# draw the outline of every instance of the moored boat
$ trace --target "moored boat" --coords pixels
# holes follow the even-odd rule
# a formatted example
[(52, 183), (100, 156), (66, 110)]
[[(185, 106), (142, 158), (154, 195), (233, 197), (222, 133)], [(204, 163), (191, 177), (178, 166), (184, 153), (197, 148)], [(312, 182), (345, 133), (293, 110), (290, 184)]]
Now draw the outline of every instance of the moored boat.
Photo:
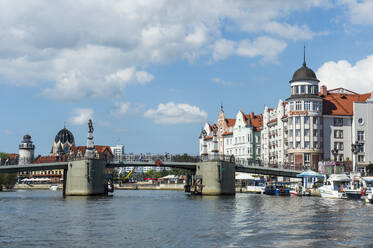
[(283, 183), (272, 183), (270, 184), (269, 184), (265, 187), (264, 194), (271, 195), (286, 196), (290, 196), (290, 189), (289, 189), (287, 184)]
[(335, 198), (339, 199), (346, 198), (345, 189), (347, 189), (347, 185), (349, 184), (351, 180), (347, 175), (343, 174), (331, 174), (324, 185), (318, 188), (320, 193), (321, 197), (328, 198)]

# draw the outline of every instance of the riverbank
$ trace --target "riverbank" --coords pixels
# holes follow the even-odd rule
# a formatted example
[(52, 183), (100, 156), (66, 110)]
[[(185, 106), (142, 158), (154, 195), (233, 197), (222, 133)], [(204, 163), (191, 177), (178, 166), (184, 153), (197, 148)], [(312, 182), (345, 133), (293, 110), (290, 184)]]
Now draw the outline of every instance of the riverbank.
[(125, 184), (120, 184), (122, 185), (116, 184), (115, 183), (114, 188), (117, 190), (178, 190), (183, 191), (184, 189), (184, 184), (149, 184), (131, 183), (127, 183)]
[[(114, 185), (114, 189), (119, 190), (178, 190), (183, 191), (184, 189), (184, 184), (157, 184), (135, 183), (127, 183), (125, 184), (116, 184)], [(52, 184), (16, 184), (12, 190), (49, 190)], [(57, 185), (59, 190), (63, 190), (63, 184), (54, 184), (52, 185)]]

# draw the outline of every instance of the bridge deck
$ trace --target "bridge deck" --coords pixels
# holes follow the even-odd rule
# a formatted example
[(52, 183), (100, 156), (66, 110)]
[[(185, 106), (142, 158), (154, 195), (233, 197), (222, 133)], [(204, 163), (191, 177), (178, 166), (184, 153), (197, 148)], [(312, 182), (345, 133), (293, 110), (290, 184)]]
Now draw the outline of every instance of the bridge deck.
[(303, 171), (292, 170), (279, 168), (275, 168), (256, 166), (242, 166), (236, 165), (236, 172), (243, 172), (255, 174), (269, 175), (276, 176), (280, 176), (296, 178), (296, 175), (300, 174)]
[(49, 170), (62, 169), (66, 169), (68, 164), (67, 162), (55, 162), (57, 163), (52, 163), (34, 164), (16, 165), (0, 166), (0, 173), (10, 173), (26, 171), (30, 171)]
[(196, 168), (196, 163), (190, 162), (162, 162), (158, 164), (155, 162), (151, 162), (133, 161), (123, 161), (125, 162), (110, 163), (106, 166), (109, 168), (120, 167), (133, 167), (150, 166), (154, 166), (165, 167), (176, 168), (180, 169), (195, 170)]

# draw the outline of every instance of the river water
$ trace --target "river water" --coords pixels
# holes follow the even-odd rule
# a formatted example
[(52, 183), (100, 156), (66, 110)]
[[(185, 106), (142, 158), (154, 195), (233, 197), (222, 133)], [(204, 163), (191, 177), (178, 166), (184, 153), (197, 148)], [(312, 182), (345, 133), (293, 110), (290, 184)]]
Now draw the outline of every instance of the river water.
[(116, 191), (112, 197), (72, 197), (62, 198), (62, 191), (33, 191), (0, 192), (0, 247), (150, 247), (334, 247), (360, 247), (373, 245), (373, 206), (359, 201), (335, 200), (312, 197), (282, 197), (248, 194), (236, 194), (236, 196), (224, 197), (191, 196), (179, 191)]

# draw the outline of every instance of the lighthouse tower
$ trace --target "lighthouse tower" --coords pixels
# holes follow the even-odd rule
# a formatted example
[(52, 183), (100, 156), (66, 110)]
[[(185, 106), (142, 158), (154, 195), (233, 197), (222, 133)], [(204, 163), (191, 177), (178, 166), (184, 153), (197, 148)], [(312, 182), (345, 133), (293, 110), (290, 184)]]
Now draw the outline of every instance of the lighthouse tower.
[(27, 134), (23, 137), (23, 138), (22, 142), (19, 145), (19, 165), (29, 164), (33, 162), (34, 158), (34, 153), (35, 147), (32, 142), (31, 140), (31, 136)]

